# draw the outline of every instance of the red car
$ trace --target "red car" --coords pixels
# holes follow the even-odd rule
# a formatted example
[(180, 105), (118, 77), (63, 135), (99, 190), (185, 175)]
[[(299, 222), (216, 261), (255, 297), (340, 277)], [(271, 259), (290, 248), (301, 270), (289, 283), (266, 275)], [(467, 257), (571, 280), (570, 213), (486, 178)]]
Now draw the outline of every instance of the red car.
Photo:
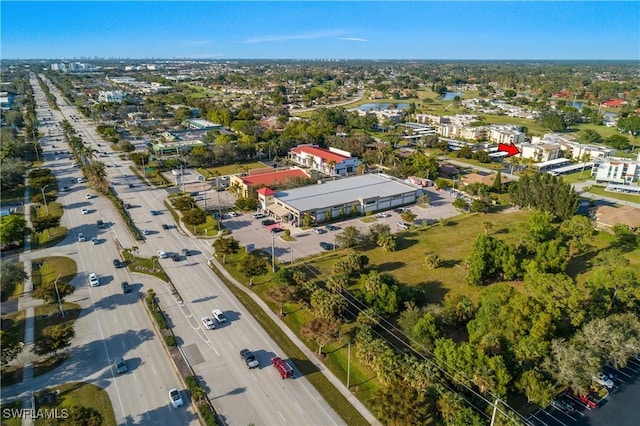
[(588, 391), (586, 394), (576, 395), (574, 391), (568, 387), (567, 392), (575, 398), (576, 398), (582, 403), (589, 409), (595, 409), (598, 405), (598, 401), (596, 397), (592, 393)]

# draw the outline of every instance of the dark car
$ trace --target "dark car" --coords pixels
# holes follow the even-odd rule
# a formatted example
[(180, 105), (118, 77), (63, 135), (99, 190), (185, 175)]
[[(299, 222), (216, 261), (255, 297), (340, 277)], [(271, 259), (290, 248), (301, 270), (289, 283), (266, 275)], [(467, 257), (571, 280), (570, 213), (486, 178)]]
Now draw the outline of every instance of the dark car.
[(333, 245), (330, 243), (324, 242), (320, 242), (319, 244), (322, 249), (325, 250), (331, 250), (333, 249)]
[(248, 367), (248, 368), (252, 369), (257, 367), (259, 366), (259, 362), (257, 360), (255, 356), (251, 351), (247, 349), (244, 349), (240, 351), (240, 355), (243, 360), (244, 360)]
[(131, 204), (129, 203), (124, 203), (124, 207), (125, 209), (129, 209), (131, 208)]
[(329, 224), (324, 227), (329, 231), (334, 231), (338, 229), (336, 226)]
[(131, 292), (131, 287), (127, 281), (123, 281), (121, 284), (121, 286), (123, 294), (126, 294)]
[(270, 219), (266, 219), (261, 222), (261, 224), (264, 226), (268, 226), (272, 225), (276, 223), (274, 220)]
[(184, 248), (181, 252), (186, 256), (191, 256), (191, 253), (189, 249)]
[(151, 215), (156, 216), (154, 215), (159, 215), (159, 212), (155, 210), (151, 210), (150, 213)]
[(273, 228), (271, 228), (271, 232), (274, 233), (279, 233), (284, 231), (284, 229), (283, 228), (275, 227)]
[(101, 229), (106, 227), (106, 224), (101, 220), (97, 220), (96, 225), (97, 223), (97, 227)]
[(167, 224), (162, 224), (162, 229), (168, 230), (169, 228), (170, 230), (170, 226)]
[(129, 186), (129, 188), (134, 188), (135, 186), (135, 185), (131, 183), (127, 186)]
[(180, 261), (180, 256), (177, 254), (173, 254), (171, 257), (174, 262)]
[(118, 259), (114, 259), (113, 262), (114, 267), (116, 268), (120, 268), (124, 266), (124, 264)]

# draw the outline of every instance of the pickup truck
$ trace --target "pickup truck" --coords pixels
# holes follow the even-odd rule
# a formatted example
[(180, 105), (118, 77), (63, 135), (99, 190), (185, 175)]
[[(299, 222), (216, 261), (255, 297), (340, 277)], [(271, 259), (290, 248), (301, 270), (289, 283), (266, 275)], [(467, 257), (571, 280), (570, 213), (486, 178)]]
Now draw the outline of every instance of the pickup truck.
[(291, 378), (293, 377), (293, 368), (284, 360), (279, 357), (275, 357), (271, 359), (271, 363), (278, 371), (282, 379)]

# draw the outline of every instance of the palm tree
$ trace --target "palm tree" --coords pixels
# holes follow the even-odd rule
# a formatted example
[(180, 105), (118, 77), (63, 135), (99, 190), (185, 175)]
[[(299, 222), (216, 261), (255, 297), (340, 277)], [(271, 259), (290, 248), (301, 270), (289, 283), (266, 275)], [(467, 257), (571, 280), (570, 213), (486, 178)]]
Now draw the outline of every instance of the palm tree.
[(580, 180), (582, 177), (582, 175), (586, 166), (586, 164), (590, 159), (591, 157), (589, 152), (585, 152), (581, 155), (580, 159), (583, 163), (582, 167), (579, 177)]
[(484, 230), (486, 236), (489, 230), (490, 231), (493, 227), (493, 226), (492, 222), (488, 221), (484, 221), (482, 225)]

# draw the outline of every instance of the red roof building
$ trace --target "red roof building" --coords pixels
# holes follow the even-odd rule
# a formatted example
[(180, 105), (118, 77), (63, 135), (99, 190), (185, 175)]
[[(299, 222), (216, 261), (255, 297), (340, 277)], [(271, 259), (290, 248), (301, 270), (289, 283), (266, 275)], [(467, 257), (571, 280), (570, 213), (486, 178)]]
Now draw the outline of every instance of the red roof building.
[[(309, 179), (309, 177), (303, 170), (295, 168), (286, 170), (276, 171), (271, 171), (274, 169), (269, 169), (253, 170), (251, 175), (245, 176), (239, 176), (235, 175), (231, 177), (230, 185), (238, 187), (240, 195), (244, 197), (252, 197), (256, 195), (258, 189), (265, 187), (275, 186), (296, 179)], [(270, 192), (272, 190), (267, 188)]]
[(334, 148), (325, 149), (314, 145), (301, 145), (292, 149), (289, 153), (289, 159), (300, 166), (307, 167), (328, 175), (343, 175), (355, 173), (356, 169), (360, 162), (357, 157), (352, 157), (350, 153), (345, 151)]
[(602, 103), (602, 105), (606, 107), (619, 108), (627, 104), (627, 101), (623, 99), (611, 99)]

